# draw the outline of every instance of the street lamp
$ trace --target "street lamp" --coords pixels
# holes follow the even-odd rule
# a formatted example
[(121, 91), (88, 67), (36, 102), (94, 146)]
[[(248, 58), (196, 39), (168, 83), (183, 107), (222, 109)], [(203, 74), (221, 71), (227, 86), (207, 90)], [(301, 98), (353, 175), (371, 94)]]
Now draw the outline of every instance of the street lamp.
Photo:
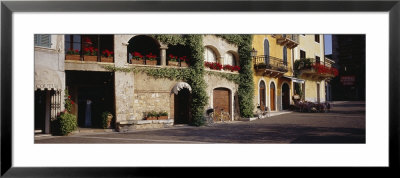
[(253, 48), (251, 52), (251, 57), (254, 58), (257, 56), (257, 50), (256, 50)]

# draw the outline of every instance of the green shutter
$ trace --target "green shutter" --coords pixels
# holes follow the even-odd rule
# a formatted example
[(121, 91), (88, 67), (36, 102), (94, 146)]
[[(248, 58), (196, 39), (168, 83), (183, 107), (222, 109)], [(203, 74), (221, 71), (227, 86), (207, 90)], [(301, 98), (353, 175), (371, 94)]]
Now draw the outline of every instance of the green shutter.
[(35, 39), (34, 37), (34, 40), (36, 46), (46, 47), (50, 48), (51, 46), (51, 35), (41, 34), (43, 35), (34, 35)]

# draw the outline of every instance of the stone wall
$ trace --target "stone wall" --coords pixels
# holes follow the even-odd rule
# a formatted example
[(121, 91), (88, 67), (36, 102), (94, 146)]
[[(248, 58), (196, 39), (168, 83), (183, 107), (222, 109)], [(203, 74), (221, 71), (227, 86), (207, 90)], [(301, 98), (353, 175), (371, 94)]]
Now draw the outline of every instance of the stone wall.
[(135, 82), (134, 91), (134, 108), (135, 120), (139, 120), (143, 119), (145, 112), (153, 111), (167, 111), (169, 118), (173, 118), (174, 114), (174, 93), (172, 93), (172, 88), (180, 81), (176, 81), (167, 79), (156, 79), (145, 74), (141, 73), (137, 73), (134, 77)]

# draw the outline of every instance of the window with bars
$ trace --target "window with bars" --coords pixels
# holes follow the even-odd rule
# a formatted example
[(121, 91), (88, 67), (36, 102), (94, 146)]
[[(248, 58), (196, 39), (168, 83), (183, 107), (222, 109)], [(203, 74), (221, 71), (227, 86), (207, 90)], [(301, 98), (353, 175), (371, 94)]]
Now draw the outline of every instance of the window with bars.
[(51, 46), (51, 35), (47, 34), (35, 34), (34, 37), (34, 45), (37, 46), (50, 48)]

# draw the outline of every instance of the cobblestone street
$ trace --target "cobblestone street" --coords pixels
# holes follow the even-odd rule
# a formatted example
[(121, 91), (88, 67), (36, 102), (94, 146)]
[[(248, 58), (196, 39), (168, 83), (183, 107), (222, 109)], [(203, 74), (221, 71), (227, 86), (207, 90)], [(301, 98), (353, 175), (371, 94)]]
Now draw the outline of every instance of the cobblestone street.
[(145, 130), (140, 130), (124, 133), (112, 132), (90, 133), (80, 133), (69, 136), (60, 137), (58, 136), (47, 136), (35, 137), (35, 143), (139, 143), (154, 143), (177, 144), (203, 143), (207, 144), (218, 143), (365, 143), (365, 127), (366, 123), (365, 116), (365, 102), (339, 102), (334, 104), (330, 112), (326, 113), (303, 113), (295, 112), (274, 116), (269, 118), (251, 121), (237, 121), (226, 123), (219, 123), (212, 126), (193, 127), (191, 126), (174, 126), (170, 128)]

